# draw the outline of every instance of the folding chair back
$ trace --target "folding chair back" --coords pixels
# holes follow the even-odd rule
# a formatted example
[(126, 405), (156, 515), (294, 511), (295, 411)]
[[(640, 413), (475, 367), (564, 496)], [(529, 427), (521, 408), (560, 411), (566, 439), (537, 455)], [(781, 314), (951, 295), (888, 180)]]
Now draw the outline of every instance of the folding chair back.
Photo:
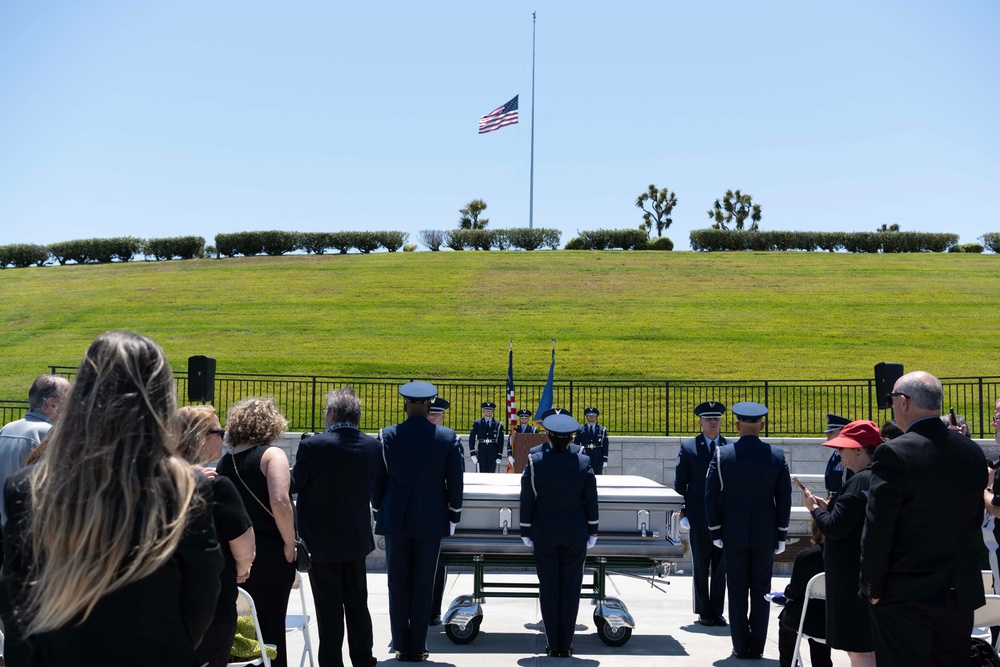
[(251, 616), (257, 640), (261, 651), (261, 656), (248, 661), (240, 661), (228, 663), (228, 667), (247, 667), (254, 666), (271, 667), (270, 659), (267, 657), (263, 638), (261, 632), (255, 605), (252, 596), (242, 588), (238, 586), (237, 609), (238, 616)]
[(792, 662), (793, 667), (797, 665), (801, 664), (801, 645), (803, 638), (807, 639), (811, 639), (825, 644), (825, 638), (814, 637), (806, 634), (803, 631), (805, 619), (808, 612), (809, 604), (811, 600), (825, 600), (825, 573), (820, 573), (813, 576), (807, 583), (794, 650)]
[(297, 632), (303, 632), (304, 647), (300, 663), (300, 667), (304, 667), (308, 655), (308, 658), (310, 667), (315, 667), (309, 627), (311, 620), (308, 611), (304, 588), (304, 581), (301, 573), (296, 570), (296, 579), (292, 588), (298, 588), (301, 604), (301, 614), (286, 614), (285, 627), (286, 631), (286, 635)]

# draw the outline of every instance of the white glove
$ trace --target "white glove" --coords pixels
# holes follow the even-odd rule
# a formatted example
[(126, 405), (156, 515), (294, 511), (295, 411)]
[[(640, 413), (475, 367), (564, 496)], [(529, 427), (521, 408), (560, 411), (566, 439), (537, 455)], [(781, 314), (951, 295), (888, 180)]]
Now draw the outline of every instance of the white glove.
[(509, 456), (508, 459), (509, 464), (512, 466), (514, 465), (514, 458), (513, 456)]
[(450, 536), (454, 536), (456, 528), (457, 524), (453, 522), (449, 522), (450, 526), (449, 533)]
[(591, 535), (588, 539), (587, 544), (587, 548), (588, 550), (594, 547), (597, 541), (598, 537), (595, 535)]
[(723, 547), (723, 542), (722, 538), (717, 540), (713, 540), (713, 545), (720, 549), (724, 548)]
[(526, 547), (531, 547), (533, 546), (533, 542), (531, 538), (522, 536), (522, 540)]
[(782, 553), (785, 551), (786, 545), (785, 541), (779, 541), (774, 553), (777, 555)]
[(498, 465), (500, 465), (502, 461), (502, 458), (497, 458), (496, 463)]
[(477, 456), (473, 454), (472, 456), (471, 454), (471, 460), (473, 464), (478, 464), (478, 460)]
[(686, 516), (681, 519), (679, 524), (682, 529), (686, 530), (690, 530), (690, 523), (687, 517)]

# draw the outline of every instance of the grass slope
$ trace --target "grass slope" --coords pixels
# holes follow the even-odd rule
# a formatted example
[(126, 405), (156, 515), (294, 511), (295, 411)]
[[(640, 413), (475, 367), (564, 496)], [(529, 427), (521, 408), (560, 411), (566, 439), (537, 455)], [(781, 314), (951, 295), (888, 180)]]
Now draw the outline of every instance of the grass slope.
[(76, 365), (91, 340), (102, 331), (119, 327), (149, 335), (164, 347), (175, 369), (183, 369), (190, 354), (216, 356), (220, 371), (302, 374), (503, 378), (509, 337), (514, 336), (516, 378), (545, 379), (550, 337), (557, 338), (557, 378), (807, 379), (869, 377), (876, 361), (896, 361), (946, 376), (1000, 374), (996, 351), (1000, 333), (1000, 257), (957, 254), (861, 255), (814, 253), (525, 252), (524, 253), (479, 252), (267, 257), (0, 270), (0, 398), (22, 398), (30, 381), (50, 364)]

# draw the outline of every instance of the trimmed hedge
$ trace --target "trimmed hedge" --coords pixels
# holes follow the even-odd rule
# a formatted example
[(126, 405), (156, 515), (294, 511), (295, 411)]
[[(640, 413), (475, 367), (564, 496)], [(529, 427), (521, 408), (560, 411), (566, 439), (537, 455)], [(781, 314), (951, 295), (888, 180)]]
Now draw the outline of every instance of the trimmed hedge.
[(599, 230), (579, 232), (579, 239), (582, 249), (598, 250), (613, 249), (633, 250), (646, 248), (649, 242), (645, 230), (629, 229), (605, 230)]
[(554, 250), (558, 247), (561, 237), (561, 233), (558, 229), (546, 228), (513, 228), (502, 230), (510, 246), (528, 251), (544, 247), (548, 247)]
[(48, 251), (59, 264), (64, 265), (70, 261), (80, 264), (93, 262), (100, 263), (109, 263), (115, 260), (127, 262), (142, 251), (144, 243), (142, 239), (131, 237), (115, 237), (106, 239), (96, 239), (76, 240), (57, 243), (48, 245)]
[(499, 230), (477, 229), (479, 230), (449, 230), (445, 235), (445, 245), (454, 250), (463, 250), (467, 249), (484, 250), (489, 250), (495, 245), (500, 245), (498, 236)]
[(205, 239), (200, 236), (184, 236), (179, 237), (155, 238), (146, 240), (143, 247), (143, 252), (147, 259), (151, 257), (156, 260), (189, 259), (199, 258), (205, 256)]
[(230, 257), (238, 255), (249, 256), (264, 254), (271, 256), (276, 256), (295, 251), (298, 247), (300, 234), (296, 232), (291, 232), (275, 230), (259, 231), (240, 232), (228, 234), (218, 234), (215, 238), (217, 250), (220, 255)]
[(985, 247), (995, 253), (1000, 253), (1000, 233), (987, 233), (980, 237), (980, 239)]
[(970, 243), (966, 244), (954, 245), (948, 249), (948, 253), (967, 253), (978, 254), (983, 253), (985, 249), (983, 245), (976, 243)]
[(667, 237), (657, 237), (657, 238), (650, 240), (647, 245), (646, 250), (672, 251), (674, 248), (674, 243)]
[(432, 251), (439, 251), (441, 246), (445, 245), (447, 233), (440, 230), (422, 230), (419, 232), (422, 243)]
[(575, 237), (564, 245), (564, 250), (589, 250), (590, 248), (588, 244), (580, 237)]
[(11, 244), (13, 245), (0, 246), (0, 269), (6, 268), (9, 264), (16, 268), (25, 268), (33, 265), (42, 266), (48, 261), (50, 256), (48, 251), (45, 246), (33, 244)]
[(811, 232), (728, 230), (705, 229), (691, 231), (690, 236), (692, 251), (788, 251), (793, 250), (810, 251), (821, 250), (830, 251), (843, 250), (853, 253), (945, 252), (958, 241), (958, 236), (954, 234), (911, 232)]

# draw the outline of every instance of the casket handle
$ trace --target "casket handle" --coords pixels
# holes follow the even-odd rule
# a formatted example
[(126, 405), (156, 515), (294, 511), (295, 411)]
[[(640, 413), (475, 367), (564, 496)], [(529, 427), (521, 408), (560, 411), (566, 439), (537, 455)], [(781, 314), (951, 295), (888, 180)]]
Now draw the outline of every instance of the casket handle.
[(641, 532), (641, 537), (645, 538), (647, 535), (647, 527), (649, 524), (649, 520), (650, 514), (648, 510), (639, 510), (637, 513), (637, 527)]
[(509, 507), (504, 507), (499, 509), (499, 527), (502, 528), (502, 534), (506, 536), (512, 519), (512, 511)]

